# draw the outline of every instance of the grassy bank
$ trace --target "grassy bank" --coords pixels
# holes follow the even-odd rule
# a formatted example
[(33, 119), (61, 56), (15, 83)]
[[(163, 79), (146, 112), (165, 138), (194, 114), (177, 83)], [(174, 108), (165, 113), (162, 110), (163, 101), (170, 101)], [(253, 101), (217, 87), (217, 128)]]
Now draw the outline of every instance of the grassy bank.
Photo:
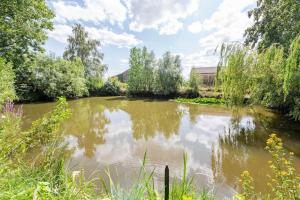
[(223, 104), (226, 102), (222, 99), (212, 98), (205, 98), (199, 97), (197, 98), (176, 98), (175, 100), (176, 102), (185, 103), (204, 104)]

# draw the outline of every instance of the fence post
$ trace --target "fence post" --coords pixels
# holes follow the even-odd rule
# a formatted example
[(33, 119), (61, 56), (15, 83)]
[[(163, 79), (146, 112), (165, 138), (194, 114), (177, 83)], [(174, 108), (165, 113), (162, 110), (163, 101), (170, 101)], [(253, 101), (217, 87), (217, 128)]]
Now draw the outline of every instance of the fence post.
[(165, 178), (164, 182), (165, 190), (165, 200), (169, 200), (169, 169), (168, 165), (166, 165), (165, 170)]

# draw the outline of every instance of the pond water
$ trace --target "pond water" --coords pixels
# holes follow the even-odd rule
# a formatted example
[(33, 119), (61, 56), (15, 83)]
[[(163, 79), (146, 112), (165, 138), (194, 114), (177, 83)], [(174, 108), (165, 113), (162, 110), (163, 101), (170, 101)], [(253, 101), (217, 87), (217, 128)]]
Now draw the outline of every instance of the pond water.
[[(132, 185), (140, 168), (145, 151), (147, 151), (147, 170), (151, 171), (155, 169), (154, 177), (157, 188), (163, 188), (164, 172), (165, 165), (169, 165), (171, 176), (181, 176), (183, 168), (183, 153), (186, 152), (188, 156), (187, 169), (189, 176), (194, 176), (194, 182), (198, 188), (204, 187), (214, 190), (218, 197), (232, 197), (239, 189), (239, 177), (243, 170), (248, 170), (255, 180), (256, 191), (263, 192), (269, 191), (266, 183), (270, 180), (265, 176), (270, 172), (267, 161), (271, 158), (264, 148), (269, 134), (276, 132), (284, 141), (286, 148), (296, 153), (295, 166), (299, 173), (300, 167), (300, 125), (289, 121), (278, 115), (260, 108), (251, 108), (234, 110), (218, 105), (198, 105), (179, 103), (169, 101), (142, 99), (127, 99), (123, 97), (96, 97), (69, 101), (73, 115), (64, 123), (61, 131), (70, 150), (71, 155), (67, 163), (69, 170), (84, 170), (86, 177), (90, 179), (105, 175), (105, 171), (109, 169), (111, 176), (115, 183), (126, 189)], [(36, 103), (23, 105), (25, 119), (24, 128), (28, 127), (31, 122), (50, 110), (54, 107), (54, 103)]]

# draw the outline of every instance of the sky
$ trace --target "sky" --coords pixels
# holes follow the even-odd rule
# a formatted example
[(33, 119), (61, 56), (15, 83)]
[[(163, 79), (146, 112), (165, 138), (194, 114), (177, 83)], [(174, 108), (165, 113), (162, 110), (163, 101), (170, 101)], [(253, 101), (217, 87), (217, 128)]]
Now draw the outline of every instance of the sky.
[(182, 62), (183, 73), (184, 77), (188, 77), (191, 67), (207, 67), (216, 66), (218, 61), (218, 56), (215, 52), (216, 47), (225, 42), (229, 42), (244, 41), (244, 30), (254, 22), (248, 16), (247, 12), (256, 5), (256, 0), (47, 0), (47, 3), (54, 12), (56, 16), (54, 20), (54, 30), (49, 32), (47, 41), (45, 47), (48, 53), (54, 53), (61, 57), (67, 45), (67, 36), (72, 34), (72, 25), (79, 23), (83, 25), (93, 39), (97, 39), (101, 41), (101, 50), (104, 54), (104, 58), (103, 62), (108, 65), (107, 77), (118, 74), (128, 69), (128, 61), (130, 48), (135, 46), (140, 47), (146, 46), (149, 49), (154, 51), (156, 58), (160, 58), (167, 50), (174, 54), (180, 55)]

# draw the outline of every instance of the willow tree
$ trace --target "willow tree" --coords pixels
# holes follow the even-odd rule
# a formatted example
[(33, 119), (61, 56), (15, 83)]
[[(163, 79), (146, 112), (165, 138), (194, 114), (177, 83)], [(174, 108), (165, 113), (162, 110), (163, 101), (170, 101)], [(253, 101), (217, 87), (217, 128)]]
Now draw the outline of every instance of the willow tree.
[(255, 104), (256, 103), (261, 104), (270, 108), (280, 108), (284, 107), (283, 83), (284, 75), (284, 68), (285, 64), (284, 51), (283, 47), (279, 45), (273, 45), (259, 54), (258, 53), (257, 58), (256, 64), (252, 65), (250, 76), (251, 76), (251, 83), (249, 83), (251, 90), (251, 98)]
[(289, 113), (291, 117), (292, 117), (296, 120), (300, 121), (300, 36), (299, 36), (295, 38), (295, 39), (292, 43), (290, 49), (285, 69), (284, 82), (284, 86), (283, 86), (286, 103), (287, 104), (289, 105), (290, 113)]
[(249, 70), (254, 61), (252, 54), (250, 54), (247, 48), (239, 44), (232, 44), (230, 45), (222, 45), (221, 50), (221, 57), (218, 68), (217, 83), (221, 84), (221, 88), (223, 93), (224, 98), (228, 104), (233, 105), (241, 105), (244, 101), (246, 93), (247, 95), (249, 76)]

